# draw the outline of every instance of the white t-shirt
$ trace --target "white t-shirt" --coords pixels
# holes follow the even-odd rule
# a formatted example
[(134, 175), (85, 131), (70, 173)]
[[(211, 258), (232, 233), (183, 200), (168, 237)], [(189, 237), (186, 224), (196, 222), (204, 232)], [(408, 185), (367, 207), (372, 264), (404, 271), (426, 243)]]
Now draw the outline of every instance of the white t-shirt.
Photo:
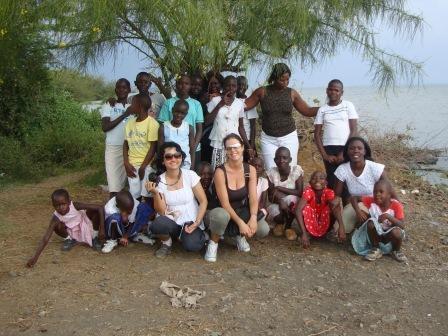
[[(120, 209), (117, 206), (116, 201), (116, 197), (114, 196), (106, 203), (104, 207), (105, 215), (105, 219), (106, 219), (113, 214), (120, 213)], [(128, 219), (130, 223), (134, 223), (137, 212), (137, 208), (139, 204), (139, 201), (134, 198), (134, 204), (133, 209)]]
[(326, 104), (320, 107), (315, 118), (314, 124), (323, 125), (323, 145), (326, 146), (331, 145), (344, 146), (350, 134), (349, 119), (358, 119), (359, 117), (353, 104), (348, 101), (342, 100), (341, 103), (336, 106), (330, 106)]
[[(127, 117), (114, 128), (106, 133), (106, 144), (113, 145), (122, 146), (124, 142), (125, 133), (124, 129), (126, 121), (131, 117)], [(101, 118), (109, 117), (111, 121), (116, 119), (122, 115), (131, 104), (125, 104), (124, 106), (120, 103), (116, 103), (113, 108), (109, 103), (104, 103), (101, 108)]]
[[(238, 128), (239, 126), (239, 118), (244, 118), (244, 102), (236, 97), (230, 106), (224, 106), (220, 108), (218, 112), (214, 121), (212, 130), (209, 138), (211, 141), (211, 145), (213, 148), (222, 149), (223, 145), (222, 141), (228, 134), (232, 133), (239, 134)], [(213, 98), (207, 105), (207, 109), (210, 114), (222, 99), (220, 96), (219, 96)]]
[(260, 201), (261, 195), (264, 191), (268, 190), (269, 184), (267, 179), (263, 177), (259, 177), (257, 183), (257, 198), (259, 203)]
[[(164, 195), (166, 201), (167, 209), (166, 215), (175, 221), (178, 225), (182, 225), (186, 222), (195, 221), (197, 217), (199, 206), (192, 189), (194, 187), (200, 182), (200, 178), (194, 171), (181, 168), (182, 174), (182, 188), (177, 190), (168, 190), (166, 183), (166, 175), (164, 172), (160, 177), (160, 181), (157, 187), (158, 191)], [(205, 228), (202, 221), (199, 227), (203, 230)]]
[(343, 163), (337, 168), (334, 174), (341, 181), (346, 183), (349, 192), (351, 196), (373, 196), (373, 191), (374, 185), (380, 178), (384, 170), (385, 165), (368, 160), (365, 160), (365, 166), (363, 171), (359, 177), (355, 176), (352, 171), (350, 166), (350, 162)]
[(277, 167), (274, 167), (268, 170), (267, 170), (266, 174), (270, 182), (275, 186), (286, 187), (284, 188), (295, 189), (296, 187), (296, 182), (299, 177), (304, 175), (304, 172), (300, 165), (291, 165), (290, 173), (288, 177), (285, 181), (281, 181), (281, 177)]
[[(258, 118), (258, 114), (256, 108), (256, 107), (253, 108), (247, 111), (244, 111), (243, 122), (244, 127), (246, 134), (248, 140), (250, 140), (250, 133), (251, 129), (250, 124), (250, 119), (256, 119)], [(245, 102), (245, 98), (239, 98), (243, 103)]]
[[(155, 115), (155, 119), (157, 119), (159, 115), (161, 109), (166, 99), (161, 93), (155, 92), (150, 92), (151, 104), (151, 108)], [(133, 97), (139, 93), (133, 93), (128, 96), (128, 103), (131, 104)]]

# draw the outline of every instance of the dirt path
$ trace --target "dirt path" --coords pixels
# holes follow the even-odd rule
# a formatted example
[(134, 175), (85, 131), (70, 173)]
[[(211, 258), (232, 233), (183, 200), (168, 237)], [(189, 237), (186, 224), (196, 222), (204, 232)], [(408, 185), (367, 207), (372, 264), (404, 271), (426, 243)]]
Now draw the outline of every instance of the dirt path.
[[(311, 251), (305, 252), (296, 244), (272, 237), (251, 243), (251, 253), (240, 254), (230, 245), (220, 246), (218, 263), (214, 264), (205, 263), (199, 254), (181, 252), (178, 247), (166, 260), (158, 260), (153, 255), (155, 248), (134, 244), (126, 248), (120, 248), (109, 255), (101, 255), (85, 247), (76, 247), (69, 253), (60, 252), (60, 239), (54, 237), (34, 269), (26, 269), (24, 265), (45, 230), (52, 211), (48, 196), (57, 186), (69, 187), (73, 198), (82, 201), (103, 202), (108, 196), (95, 188), (80, 187), (79, 181), (86, 174), (78, 173), (49, 179), (39, 184), (13, 188), (0, 192), (0, 243), (2, 254), (0, 258), (0, 335), (219, 335), (448, 335), (448, 247), (440, 243), (440, 238), (447, 235), (447, 198), (439, 193), (404, 196), (407, 210), (409, 240), (403, 245), (410, 262), (408, 266), (399, 264), (387, 256), (373, 264), (365, 262), (351, 252), (348, 245), (343, 247), (324, 242), (313, 241)], [(163, 280), (207, 292), (199, 308), (192, 310), (171, 307), (168, 298), (158, 290)]]

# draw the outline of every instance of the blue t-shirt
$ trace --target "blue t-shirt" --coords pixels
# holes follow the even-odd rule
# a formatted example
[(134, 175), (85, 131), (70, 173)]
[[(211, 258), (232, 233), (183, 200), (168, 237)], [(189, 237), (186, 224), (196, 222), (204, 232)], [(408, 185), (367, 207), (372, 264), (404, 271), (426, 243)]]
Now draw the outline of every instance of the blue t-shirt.
[[(196, 124), (204, 122), (204, 118), (202, 106), (201, 106), (200, 102), (190, 97), (185, 99), (189, 106), (188, 113), (184, 120), (190, 125), (192, 126), (194, 131), (196, 132)], [(175, 102), (180, 99), (176, 96), (165, 101), (160, 112), (158, 117), (158, 121), (163, 123), (166, 121), (171, 121), (173, 117), (172, 114), (172, 109)], [(199, 144), (195, 151), (200, 151), (200, 144)]]

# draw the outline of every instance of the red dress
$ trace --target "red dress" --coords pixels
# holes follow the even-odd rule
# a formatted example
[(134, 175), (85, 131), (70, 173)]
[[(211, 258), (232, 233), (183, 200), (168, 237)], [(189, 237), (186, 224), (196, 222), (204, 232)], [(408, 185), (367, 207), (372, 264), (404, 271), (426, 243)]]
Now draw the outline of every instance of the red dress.
[(309, 186), (307, 186), (302, 194), (302, 198), (308, 202), (303, 209), (302, 212), (305, 227), (310, 234), (315, 237), (321, 237), (326, 234), (329, 228), (330, 224), (330, 212), (331, 210), (328, 202), (334, 200), (335, 196), (334, 191), (328, 188), (325, 188), (322, 193), (320, 203), (317, 202), (316, 195), (315, 191)]

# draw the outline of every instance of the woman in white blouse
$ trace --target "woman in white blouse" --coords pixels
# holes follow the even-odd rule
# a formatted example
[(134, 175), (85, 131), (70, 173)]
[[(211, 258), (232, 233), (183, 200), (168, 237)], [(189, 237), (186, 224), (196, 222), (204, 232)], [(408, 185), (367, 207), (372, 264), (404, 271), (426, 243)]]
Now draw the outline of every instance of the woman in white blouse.
[[(349, 199), (350, 203), (344, 207), (343, 213), (343, 217), (345, 232), (349, 233), (353, 230), (357, 223), (362, 223), (368, 219), (368, 211), (360, 202), (360, 198), (364, 196), (372, 196), (374, 185), (379, 179), (387, 179), (383, 164), (377, 163), (372, 160), (370, 147), (366, 141), (360, 137), (350, 137), (344, 147), (343, 153), (344, 161), (335, 171), (336, 180), (334, 193), (341, 198), (344, 186), (344, 184), (347, 188), (350, 196)], [(392, 192), (392, 197), (397, 198), (395, 192)]]
[(186, 251), (198, 251), (202, 249), (206, 241), (204, 230), (203, 218), (207, 207), (207, 198), (200, 182), (200, 178), (194, 171), (181, 168), (185, 155), (179, 144), (172, 142), (167, 142), (161, 146), (157, 160), (158, 170), (164, 172), (158, 177), (156, 181), (147, 181), (146, 186), (147, 190), (153, 194), (154, 202), (154, 207), (159, 216), (153, 222), (150, 227), (151, 232), (157, 236), (161, 241), (162, 245), (156, 252), (156, 257), (163, 257), (167, 255), (171, 252), (173, 238), (180, 240), (183, 247)]

